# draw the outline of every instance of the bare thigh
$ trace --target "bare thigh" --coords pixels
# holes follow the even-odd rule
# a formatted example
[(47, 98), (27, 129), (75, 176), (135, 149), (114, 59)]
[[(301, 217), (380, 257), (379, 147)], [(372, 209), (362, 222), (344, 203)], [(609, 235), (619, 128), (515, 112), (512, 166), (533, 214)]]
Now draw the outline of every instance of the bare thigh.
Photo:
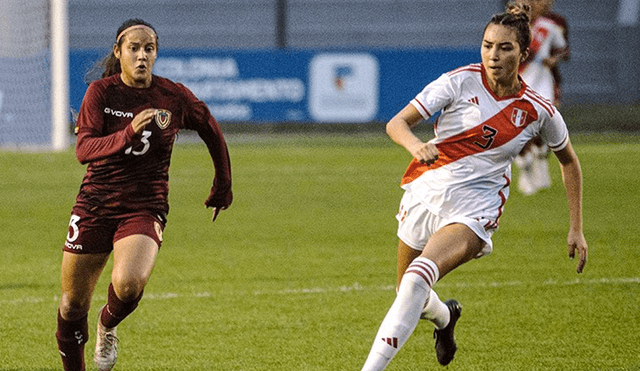
[(127, 302), (135, 299), (141, 294), (148, 281), (154, 266), (159, 248), (157, 243), (150, 237), (138, 234), (125, 237), (115, 242), (113, 251), (114, 263), (112, 274), (112, 283), (116, 294), (120, 300)]
[(430, 259), (438, 266), (440, 279), (457, 267), (471, 260), (481, 252), (485, 244), (468, 226), (460, 223), (455, 223), (444, 226), (434, 233), (428, 241), (423, 251), (420, 256)]
[(483, 248), (485, 243), (466, 225), (459, 223), (455, 223), (444, 226), (434, 233), (429, 239), (423, 251), (415, 250), (400, 240), (398, 248), (398, 261), (397, 284), (399, 284), (405, 271), (414, 259), (420, 256), (430, 259), (438, 266), (440, 279), (448, 273), (460, 265), (474, 258)]

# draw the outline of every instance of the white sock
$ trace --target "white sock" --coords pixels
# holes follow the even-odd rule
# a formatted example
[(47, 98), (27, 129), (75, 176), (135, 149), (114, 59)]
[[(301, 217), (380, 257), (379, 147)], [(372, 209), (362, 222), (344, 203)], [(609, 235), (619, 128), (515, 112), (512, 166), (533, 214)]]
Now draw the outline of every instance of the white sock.
[(548, 166), (547, 157), (536, 157), (532, 169), (533, 177), (535, 186), (539, 189), (545, 189), (551, 187), (551, 180), (549, 171)]
[(438, 330), (442, 329), (447, 326), (450, 320), (450, 313), (449, 309), (446, 304), (442, 302), (439, 298), (438, 294), (432, 289), (430, 293), (429, 299), (427, 301), (423, 310), (422, 311), (421, 318), (426, 319), (432, 322)]
[(530, 169), (533, 163), (534, 159), (534, 157), (531, 151), (527, 151), (526, 153), (517, 155), (514, 161), (517, 166), (522, 170), (526, 171)]
[(379, 329), (362, 371), (377, 371), (384, 370), (389, 363), (412, 334), (416, 327), (432, 286), (438, 279), (439, 271), (435, 263), (426, 258), (418, 257), (409, 266), (403, 277), (395, 300), (384, 319)]

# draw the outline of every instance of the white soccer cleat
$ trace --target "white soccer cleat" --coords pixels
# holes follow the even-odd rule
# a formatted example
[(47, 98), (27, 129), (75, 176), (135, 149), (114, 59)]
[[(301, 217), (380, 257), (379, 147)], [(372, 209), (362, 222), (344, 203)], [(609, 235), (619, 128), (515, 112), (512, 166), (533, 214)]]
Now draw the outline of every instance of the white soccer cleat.
[(111, 371), (115, 365), (117, 360), (118, 342), (119, 340), (116, 335), (116, 327), (109, 329), (102, 325), (99, 316), (98, 320), (96, 342), (96, 347), (94, 357), (94, 361), (99, 371)]

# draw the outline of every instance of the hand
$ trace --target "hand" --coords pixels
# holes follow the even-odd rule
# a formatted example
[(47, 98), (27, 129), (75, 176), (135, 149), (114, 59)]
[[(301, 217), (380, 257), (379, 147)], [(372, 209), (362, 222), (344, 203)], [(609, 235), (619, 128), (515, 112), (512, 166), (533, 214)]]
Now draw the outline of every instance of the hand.
[(225, 210), (228, 208), (226, 207), (213, 207), (212, 210), (213, 210), (212, 215), (212, 222), (214, 222), (217, 218), (220, 212), (220, 211)]
[(212, 222), (216, 220), (221, 210), (225, 210), (232, 204), (233, 196), (229, 182), (229, 185), (221, 188), (220, 190), (215, 184), (212, 188), (209, 196), (205, 202), (205, 207), (207, 208), (211, 207), (213, 210), (212, 218)]
[(154, 118), (157, 112), (157, 109), (150, 108), (144, 110), (136, 115), (131, 123), (132, 126), (136, 134), (141, 134), (144, 129)]
[(425, 143), (421, 142), (417, 142), (406, 149), (413, 155), (413, 157), (421, 163), (425, 164), (430, 165), (434, 163), (438, 160), (439, 156), (439, 152), (437, 148), (433, 143), (429, 142)]
[(577, 273), (582, 273), (587, 261), (588, 249), (586, 241), (582, 232), (576, 232), (570, 231), (567, 239), (568, 243), (568, 254), (571, 259), (575, 259), (575, 252), (578, 251), (578, 256)]

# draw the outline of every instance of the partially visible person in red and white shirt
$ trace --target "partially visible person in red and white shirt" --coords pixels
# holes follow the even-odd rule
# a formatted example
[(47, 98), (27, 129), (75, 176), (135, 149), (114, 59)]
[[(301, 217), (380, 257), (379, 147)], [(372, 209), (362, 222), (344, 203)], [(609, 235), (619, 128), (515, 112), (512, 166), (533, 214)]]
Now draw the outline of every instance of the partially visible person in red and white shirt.
[[(560, 106), (562, 95), (561, 77), (558, 66), (559, 62), (568, 60), (570, 55), (567, 21), (564, 17), (552, 11), (554, 0), (521, 0), (521, 2), (530, 6), (532, 18), (531, 26), (532, 38), (529, 57), (520, 65), (519, 73), (525, 82), (534, 90), (545, 98), (553, 102), (556, 107)], [(530, 195), (551, 186), (551, 181), (548, 168), (547, 159), (549, 153), (548, 149), (540, 138), (536, 137), (527, 145), (516, 159), (515, 163), (520, 168), (520, 175), (518, 181), (518, 188), (524, 195)]]

